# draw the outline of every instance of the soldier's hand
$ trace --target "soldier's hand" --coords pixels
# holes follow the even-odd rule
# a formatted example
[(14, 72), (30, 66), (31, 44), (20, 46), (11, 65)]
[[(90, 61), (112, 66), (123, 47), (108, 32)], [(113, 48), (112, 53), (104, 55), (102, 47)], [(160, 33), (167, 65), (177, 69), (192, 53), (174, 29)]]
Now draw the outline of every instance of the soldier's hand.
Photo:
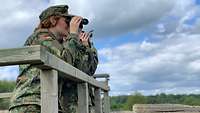
[(80, 42), (85, 46), (89, 46), (89, 33), (84, 32), (79, 34)]
[(79, 26), (82, 20), (82, 17), (78, 16), (75, 16), (75, 18), (74, 16), (70, 22), (70, 33), (74, 33), (78, 34), (78, 32)]

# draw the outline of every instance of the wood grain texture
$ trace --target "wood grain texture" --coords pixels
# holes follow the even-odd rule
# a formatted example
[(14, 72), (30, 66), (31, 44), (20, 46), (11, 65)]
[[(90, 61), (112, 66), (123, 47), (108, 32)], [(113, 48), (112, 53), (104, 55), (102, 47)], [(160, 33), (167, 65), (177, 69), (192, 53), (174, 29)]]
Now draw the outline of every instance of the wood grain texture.
[(10, 98), (12, 95), (12, 93), (0, 93), (0, 98)]
[(56, 70), (41, 70), (41, 76), (40, 74), (41, 82), (41, 113), (58, 113), (58, 74)]
[[(62, 76), (73, 80), (76, 80), (78, 82), (86, 82), (96, 87), (99, 87), (104, 90), (107, 91), (109, 90), (109, 88), (106, 84), (99, 82), (93, 78), (76, 68), (67, 63), (59, 58), (46, 51), (43, 51), (41, 55), (41, 59), (44, 64), (44, 68), (48, 68), (46, 67), (52, 68), (58, 71), (64, 73), (60, 75)], [(43, 68), (42, 66), (41, 68)]]
[(101, 93), (101, 89), (100, 88), (96, 88), (95, 91), (95, 113), (102, 113), (102, 104)]
[(40, 46), (30, 46), (28, 47), (19, 48), (7, 49), (0, 49), (0, 66), (16, 65), (23, 64), (37, 64), (42, 63), (40, 59), (40, 51), (42, 47)]
[(79, 83), (78, 86), (78, 113), (89, 113), (89, 95), (88, 92), (89, 94), (88, 89), (88, 84), (86, 83)]

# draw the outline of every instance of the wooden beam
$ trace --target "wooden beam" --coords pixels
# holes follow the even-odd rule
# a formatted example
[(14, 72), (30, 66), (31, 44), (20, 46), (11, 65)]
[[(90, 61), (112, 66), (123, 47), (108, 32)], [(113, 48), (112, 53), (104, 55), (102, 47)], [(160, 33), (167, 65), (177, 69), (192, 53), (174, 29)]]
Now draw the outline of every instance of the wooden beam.
[(55, 70), (43, 70), (39, 71), (41, 72), (40, 79), (41, 77), (41, 113), (58, 113), (58, 72)]
[(0, 98), (10, 98), (12, 95), (12, 93), (0, 93)]
[(99, 87), (104, 90), (107, 91), (109, 90), (109, 88), (106, 84), (99, 82), (93, 78), (76, 68), (69, 64), (57, 57), (53, 55), (47, 51), (42, 51), (41, 54), (41, 59), (44, 64), (39, 68), (43, 68), (45, 69), (49, 67), (50, 68), (56, 69), (56, 70), (60, 72), (64, 73), (66, 74), (60, 74), (66, 78), (72, 78), (73, 81), (74, 79), (78, 81), (79, 82), (86, 82), (96, 87)]
[(60, 74), (67, 78), (71, 78), (80, 82), (87, 82), (92, 85), (96, 87), (100, 87), (102, 89), (106, 91), (109, 90), (108, 86), (99, 82), (93, 78), (88, 76), (88, 75), (78, 69), (77, 69), (64, 61), (47, 51), (45, 47), (37, 45), (35, 46), (29, 46), (21, 48), (5, 49), (1, 49), (0, 52), (0, 66), (16, 65), (25, 64), (38, 64), (37, 67), (41, 69), (54, 69), (63, 73), (66, 73), (64, 74)]
[(110, 77), (109, 74), (94, 74), (94, 76), (92, 77), (97, 78), (109, 78)]
[[(88, 90), (88, 84), (90, 84), (96, 88), (100, 88), (101, 90), (105, 92), (104, 95), (105, 105), (109, 108), (109, 98), (108, 94), (109, 88), (107, 83), (100, 82), (89, 76), (83, 72), (79, 70), (52, 54), (45, 49), (47, 48), (37, 45), (39, 46), (29, 46), (21, 48), (5, 49), (0, 49), (0, 66), (16, 65), (25, 64), (36, 64), (37, 67), (41, 69), (41, 112), (44, 113), (57, 113), (58, 111), (58, 83), (57, 78), (58, 80), (58, 72), (64, 73), (59, 75), (63, 76), (63, 77), (72, 79), (75, 81), (79, 82), (78, 89), (79, 89), (79, 99), (81, 100), (80, 97), (83, 95), (81, 94), (85, 95), (86, 99), (80, 102), (85, 102), (84, 106), (87, 106), (85, 109), (84, 107), (84, 112), (82, 113), (88, 113)], [(4, 97), (6, 98), (11, 96), (1, 94), (0, 97)], [(83, 111), (82, 107), (79, 107), (79, 111)], [(109, 113), (109, 109), (107, 109), (106, 109), (105, 113)], [(107, 79), (110, 75), (104, 75)], [(103, 77), (102, 75), (100, 76), (99, 74), (99, 77)], [(79, 106), (81, 105), (80, 103)]]
[(0, 66), (16, 65), (25, 64), (35, 64), (42, 63), (40, 59), (40, 51), (42, 47), (38, 46), (30, 46), (28, 47), (17, 48), (9, 49), (0, 49)]
[(104, 91), (103, 104), (103, 113), (110, 113), (110, 102), (109, 95), (108, 91)]
[(95, 88), (95, 113), (102, 113), (102, 106), (101, 93), (101, 89), (99, 88)]
[[(103, 113), (110, 113), (110, 102), (109, 91), (104, 91), (103, 102)], [(108, 80), (106, 80), (105, 83), (108, 87)]]
[(88, 87), (88, 83), (79, 83), (78, 86), (78, 112), (76, 113), (89, 113), (89, 100)]

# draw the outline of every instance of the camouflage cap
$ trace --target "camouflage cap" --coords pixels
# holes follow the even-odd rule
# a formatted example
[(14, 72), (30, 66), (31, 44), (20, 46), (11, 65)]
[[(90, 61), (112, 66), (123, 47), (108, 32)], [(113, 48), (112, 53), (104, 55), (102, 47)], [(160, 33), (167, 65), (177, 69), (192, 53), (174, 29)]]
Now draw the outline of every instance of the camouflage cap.
[(49, 7), (42, 12), (39, 17), (39, 18), (41, 22), (49, 17), (54, 15), (63, 16), (72, 16), (68, 14), (68, 6), (66, 5), (55, 5), (57, 6), (53, 6)]

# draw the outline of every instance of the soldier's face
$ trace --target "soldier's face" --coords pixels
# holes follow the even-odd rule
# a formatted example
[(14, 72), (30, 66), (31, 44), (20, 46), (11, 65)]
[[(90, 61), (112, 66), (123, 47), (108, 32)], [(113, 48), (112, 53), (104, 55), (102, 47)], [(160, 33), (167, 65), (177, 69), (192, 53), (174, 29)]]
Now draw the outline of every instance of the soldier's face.
[(58, 31), (61, 35), (67, 36), (69, 31), (69, 26), (66, 24), (65, 19), (66, 18), (62, 17), (57, 21), (56, 27)]

